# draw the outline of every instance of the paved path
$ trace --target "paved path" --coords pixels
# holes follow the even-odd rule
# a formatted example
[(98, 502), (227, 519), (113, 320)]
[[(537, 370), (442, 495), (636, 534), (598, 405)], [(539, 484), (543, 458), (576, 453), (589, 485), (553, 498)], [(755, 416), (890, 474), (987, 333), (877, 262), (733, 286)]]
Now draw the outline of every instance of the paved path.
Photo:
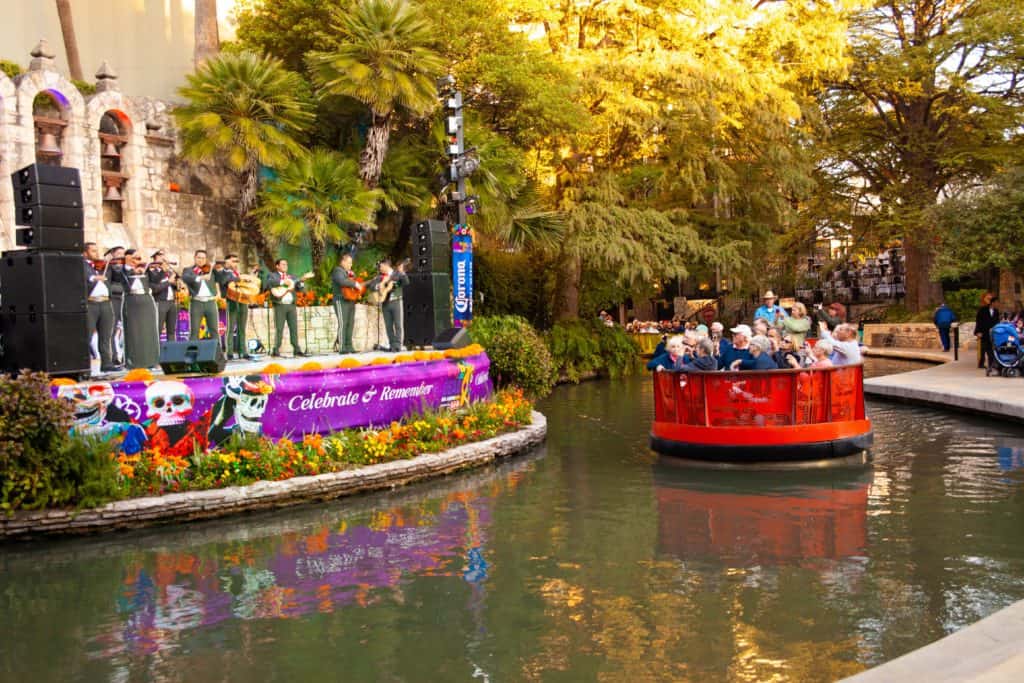
[[(971, 353), (967, 356), (961, 354), (959, 361), (950, 361), (929, 368), (865, 380), (864, 385), (866, 395), (884, 397), (934, 405), (950, 409), (972, 412), (1024, 421), (1024, 378), (986, 377), (985, 371), (977, 368), (976, 357)], [(926, 359), (924, 354), (942, 356), (941, 352), (918, 352), (918, 358)]]

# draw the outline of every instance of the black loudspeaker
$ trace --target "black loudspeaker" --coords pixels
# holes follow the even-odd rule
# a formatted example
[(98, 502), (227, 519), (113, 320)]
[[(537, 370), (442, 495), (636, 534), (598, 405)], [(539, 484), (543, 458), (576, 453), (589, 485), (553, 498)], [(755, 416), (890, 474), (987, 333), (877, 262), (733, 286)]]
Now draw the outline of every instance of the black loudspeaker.
[(467, 329), (460, 327), (454, 327), (442, 331), (434, 340), (432, 344), (433, 348), (437, 350), (442, 350), (464, 348), (470, 344), (471, 340)]
[(74, 187), (54, 185), (37, 185), (23, 186), (14, 190), (16, 210), (20, 212), (21, 208), (42, 205), (71, 208), (83, 208), (82, 192), (80, 187)]
[(414, 227), (411, 239), (411, 246), (414, 269), (421, 272), (447, 272), (450, 268), (451, 238), (445, 223), (435, 220), (428, 220), (417, 223)]
[(81, 187), (80, 173), (77, 168), (33, 164), (16, 171), (11, 175), (12, 183), (16, 191), (28, 187), (43, 185), (55, 185), (67, 187)]
[(0, 258), (0, 306), (4, 312), (18, 315), (46, 313), (84, 313), (86, 309), (86, 279), (81, 255), (73, 253), (37, 253), (25, 250), (4, 252)]
[(57, 206), (41, 205), (33, 205), (31, 206), (23, 206), (15, 212), (15, 221), (17, 225), (29, 226), (38, 228), (43, 226), (50, 227), (72, 229), (84, 229), (84, 209)]
[(81, 251), (84, 244), (84, 231), (80, 229), (55, 228), (43, 226), (36, 228), (29, 227), (16, 229), (16, 245), (37, 250), (50, 250)]
[(220, 374), (226, 366), (226, 359), (218, 339), (207, 339), (203, 340), (180, 342), (162, 342), (160, 352), (159, 363), (164, 374)]
[(403, 291), (403, 303), (405, 342), (406, 346), (429, 346), (438, 333), (451, 327), (452, 316), (451, 311), (451, 279), (447, 273), (417, 273), (409, 274), (410, 283)]
[(0, 314), (0, 361), (5, 371), (13, 373), (23, 369), (47, 372), (52, 375), (73, 375), (88, 374), (90, 370), (89, 336), (87, 332), (87, 320), (85, 311), (76, 313), (14, 314), (6, 313)]

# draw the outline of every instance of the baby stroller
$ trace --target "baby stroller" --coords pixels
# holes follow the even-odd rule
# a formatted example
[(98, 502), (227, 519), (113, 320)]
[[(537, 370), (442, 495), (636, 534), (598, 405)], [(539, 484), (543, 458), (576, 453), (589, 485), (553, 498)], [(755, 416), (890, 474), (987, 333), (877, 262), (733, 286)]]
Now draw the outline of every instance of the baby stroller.
[(985, 375), (998, 374), (1005, 377), (1012, 377), (1021, 374), (1021, 366), (1024, 359), (1024, 350), (1021, 345), (1020, 335), (1013, 324), (1004, 321), (995, 325), (990, 332), (993, 352)]

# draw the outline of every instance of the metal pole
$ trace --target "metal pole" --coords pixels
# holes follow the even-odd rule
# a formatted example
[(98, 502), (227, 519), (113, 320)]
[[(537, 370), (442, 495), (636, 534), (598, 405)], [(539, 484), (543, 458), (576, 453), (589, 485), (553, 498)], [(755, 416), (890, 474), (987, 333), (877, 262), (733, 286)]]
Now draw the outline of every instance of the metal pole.
[(955, 322), (952, 324), (953, 332), (953, 341), (954, 361), (959, 361), (959, 324)]

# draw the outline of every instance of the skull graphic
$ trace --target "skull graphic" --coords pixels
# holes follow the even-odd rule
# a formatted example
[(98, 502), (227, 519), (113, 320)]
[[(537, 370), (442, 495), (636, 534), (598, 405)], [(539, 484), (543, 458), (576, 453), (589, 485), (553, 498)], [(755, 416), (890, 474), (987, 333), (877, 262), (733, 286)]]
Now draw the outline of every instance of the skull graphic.
[(114, 392), (111, 384), (104, 382), (97, 383), (68, 385), (62, 386), (58, 389), (57, 398), (68, 401), (73, 406), (75, 426), (81, 429), (98, 428), (105, 423), (108, 406), (114, 401)]
[(273, 386), (257, 375), (225, 378), (224, 395), (236, 401), (235, 416), (236, 423), (239, 431), (257, 434), (262, 433), (262, 419), (267, 407), (269, 395), (273, 390)]
[(145, 394), (148, 410), (147, 417), (156, 420), (157, 425), (164, 427), (186, 423), (194, 408), (194, 396), (192, 391), (187, 385), (180, 381), (158, 381), (147, 387)]

